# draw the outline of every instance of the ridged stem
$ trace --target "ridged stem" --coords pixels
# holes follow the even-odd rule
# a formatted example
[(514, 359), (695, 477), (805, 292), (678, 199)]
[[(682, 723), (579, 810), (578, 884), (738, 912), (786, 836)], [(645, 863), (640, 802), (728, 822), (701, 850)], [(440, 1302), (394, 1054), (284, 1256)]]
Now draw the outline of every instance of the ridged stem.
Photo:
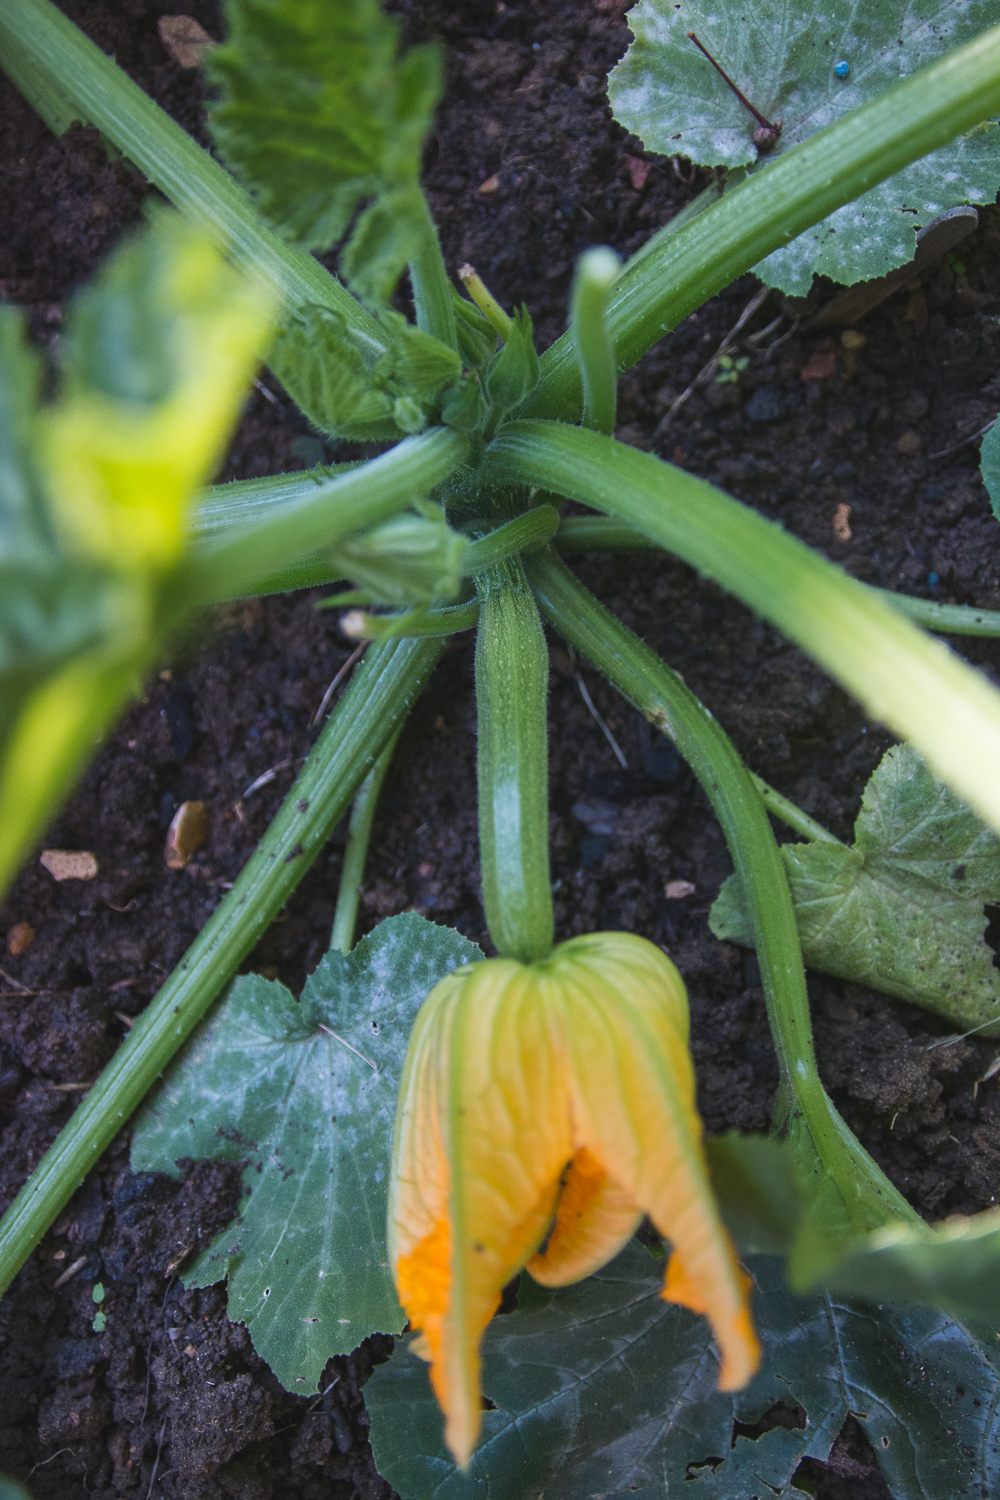
[(618, 371), (615, 348), (607, 323), (607, 311), (612, 288), (621, 266), (620, 258), (610, 249), (597, 247), (583, 253), (578, 262), (571, 294), (571, 330), (575, 343), (583, 390), (583, 425), (611, 436), (615, 428)]
[(824, 1171), (834, 1178), (855, 1230), (872, 1229), (892, 1219), (921, 1221), (864, 1150), (826, 1096), (817, 1071), (797, 924), (783, 861), (758, 791), (724, 730), (677, 675), (588, 592), (550, 548), (525, 559), (526, 572), (544, 615), (567, 640), (583, 653), (645, 717), (671, 739), (696, 773), (717, 815), (748, 900), (771, 1027), (783, 1080), (806, 1122)]
[(0, 1292), (4, 1291), (17, 1271), (244, 959), (313, 863), (357, 788), (408, 711), (439, 658), (443, 641), (391, 642), (371, 648), (253, 856), (171, 976), (139, 1018), (113, 1058), (0, 1221)]
[(334, 309), (347, 322), (384, 346), (387, 339), (376, 321), (312, 255), (280, 239), (262, 223), (248, 195), (227, 172), (49, 0), (0, 0), (0, 66), (59, 133), (75, 120), (96, 126), (181, 212), (207, 230), (240, 266), (258, 275), (294, 307), (313, 303)]
[(372, 828), (381, 790), (399, 738), (398, 731), (383, 750), (356, 793), (352, 807), (331, 935), (330, 946), (348, 955), (353, 948), (361, 886), (364, 876)]
[(253, 522), (244, 528), (215, 528), (186, 564), (179, 586), (189, 606), (232, 598), (255, 590), (255, 584), (304, 559), (320, 547), (330, 547), (351, 533), (382, 522), (434, 488), (462, 463), (470, 447), (465, 436), (442, 426), (405, 440), (369, 463), (338, 474), (316, 487), (293, 491), (291, 496), (265, 510), (256, 495)]
[[(753, 172), (676, 233), (662, 232), (626, 265), (615, 285), (608, 316), (620, 372), (632, 367), (666, 332), (773, 251), (880, 182), (1000, 112), (1000, 27), (994, 27)], [(520, 415), (573, 417), (579, 410), (582, 388), (573, 335), (568, 331), (543, 355), (541, 380), (522, 405)]]
[(881, 598), (775, 524), (701, 480), (650, 455), (587, 430), (553, 422), (508, 423), (487, 454), (486, 473), (493, 482), (531, 484), (594, 506), (641, 530), (737, 596), (804, 649), (862, 703), (867, 712), (915, 744), (935, 771), (995, 828), (1000, 829), (1000, 696), (985, 678), (924, 633)]
[(500, 955), (529, 963), (547, 957), (552, 945), (553, 921), (548, 852), (548, 786), (546, 712), (548, 653), (538, 612), (519, 559), (509, 558), (476, 577), (480, 608), (476, 647), (480, 853), (485, 913), (491, 937)]

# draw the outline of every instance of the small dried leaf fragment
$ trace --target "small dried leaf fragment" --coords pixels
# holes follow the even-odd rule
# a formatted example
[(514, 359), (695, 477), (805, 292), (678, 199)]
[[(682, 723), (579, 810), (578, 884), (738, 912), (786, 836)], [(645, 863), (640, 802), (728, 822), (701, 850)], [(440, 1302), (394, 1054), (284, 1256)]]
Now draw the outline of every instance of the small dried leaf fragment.
[(177, 810), (168, 829), (164, 853), (165, 863), (169, 869), (183, 869), (208, 840), (209, 820), (206, 804), (201, 801), (185, 801)]
[(52, 876), (56, 881), (77, 880), (89, 880), (95, 878), (99, 869), (98, 862), (94, 854), (88, 851), (75, 851), (52, 849), (42, 850), (39, 862)]
[(206, 51), (218, 45), (193, 17), (185, 15), (163, 15), (158, 22), (158, 32), (166, 49), (175, 62), (184, 69), (193, 69), (200, 66)]
[(13, 925), (7, 932), (7, 952), (13, 956), (21, 956), (29, 949), (35, 938), (36, 934), (34, 928), (26, 921), (22, 921)]

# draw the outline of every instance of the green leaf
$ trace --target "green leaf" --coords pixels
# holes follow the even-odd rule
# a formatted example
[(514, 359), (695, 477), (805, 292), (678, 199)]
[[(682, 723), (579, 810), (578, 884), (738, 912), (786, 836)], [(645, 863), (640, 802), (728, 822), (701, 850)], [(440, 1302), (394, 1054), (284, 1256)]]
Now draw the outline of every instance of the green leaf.
[[(981, 1027), (991, 1036), (1000, 1022), (1000, 976), (983, 936), (987, 923), (983, 904), (1000, 899), (1000, 840), (927, 766), (913, 746), (901, 745), (889, 750), (865, 790), (852, 848), (833, 843), (791, 844), (782, 847), (796, 911), (805, 962), (817, 970), (865, 984), (940, 1013), (964, 1030)], [(753, 947), (749, 915), (737, 877), (726, 880), (710, 914), (710, 929), (720, 938)]]
[(465, 536), (451, 528), (439, 506), (428, 505), (424, 515), (407, 514), (395, 517), (372, 530), (350, 537), (329, 554), (334, 565), (342, 569), (343, 575), (366, 593), (365, 601), (397, 606), (454, 599), (458, 593), (469, 543)]
[[(375, 1372), (364, 1390), (378, 1470), (406, 1500), (581, 1500), (665, 1500), (676, 1495), (731, 1500), (806, 1498), (792, 1477), (803, 1458), (825, 1459), (849, 1412), (866, 1432), (896, 1500), (977, 1500), (1000, 1485), (1000, 1420), (996, 1360), (942, 1313), (929, 1310), (855, 1306), (823, 1296), (794, 1297), (785, 1289), (781, 1263), (773, 1257), (754, 1258), (755, 1312), (764, 1348), (763, 1368), (744, 1391), (729, 1395), (715, 1391), (718, 1363), (705, 1320), (661, 1300), (662, 1271), (634, 1241), (609, 1267), (578, 1285), (551, 1293), (521, 1277), (518, 1310), (492, 1320), (485, 1339), (483, 1387), (497, 1409), (483, 1412), (484, 1436), (465, 1476), (454, 1468), (441, 1441), (441, 1420), (423, 1364), (405, 1346)], [(776, 1426), (754, 1439), (743, 1432), (778, 1404), (805, 1408), (806, 1426)]]
[(515, 311), (506, 340), (491, 362), (485, 377), (486, 393), (493, 406), (504, 413), (519, 403), (536, 386), (540, 373), (540, 363), (534, 347), (532, 321), (527, 308), (522, 306), (521, 311)]
[(980, 465), (983, 482), (989, 494), (994, 516), (1000, 521), (1000, 423), (995, 422), (984, 438), (981, 446)]
[[(330, 436), (362, 442), (393, 440), (403, 436), (393, 420), (393, 399), (387, 392), (376, 387), (364, 354), (338, 314), (316, 306), (304, 309), (300, 315), (289, 320), (277, 331), (268, 352), (268, 365), (313, 425)], [(371, 352), (379, 358), (383, 352), (380, 346)]]
[(704, 1141), (712, 1185), (727, 1227), (741, 1254), (785, 1254), (791, 1243), (802, 1212), (802, 1200), (793, 1152), (785, 1142), (764, 1135), (745, 1135), (733, 1131)]
[(456, 316), (456, 327), (460, 351), (465, 362), (478, 370), (485, 365), (496, 351), (497, 339), (496, 331), (482, 315), (475, 305), (452, 288), (453, 305)]
[(178, 565), (184, 551), (198, 489), (208, 479), (238, 411), (269, 321), (270, 299), (232, 270), (211, 240), (168, 211), (143, 233), (131, 236), (74, 303), (63, 346), (65, 376), (57, 400), (39, 408), (37, 362), (25, 348), (15, 314), (3, 313), (0, 325), (0, 891), (150, 664), (162, 641), (161, 605), (170, 592), (170, 616), (177, 619)]
[(32, 1500), (28, 1491), (21, 1483), (5, 1476), (0, 1476), (0, 1500)]
[(402, 317), (386, 309), (382, 320), (390, 343), (386, 349), (351, 331), (336, 313), (313, 305), (287, 321), (274, 337), (268, 356), (269, 366), (311, 422), (329, 435), (360, 442), (391, 440), (422, 429), (440, 414), (442, 393), (462, 378), (461, 357), (433, 336), (409, 325)]
[(835, 1253), (813, 1254), (811, 1266), (803, 1259), (796, 1268), (796, 1281), (810, 1289), (819, 1285), (832, 1292), (867, 1299), (932, 1304), (957, 1317), (1000, 1330), (1000, 1210), (992, 1210), (970, 1217), (957, 1217), (922, 1230), (900, 1225), (887, 1227), (852, 1245), (839, 1261)]
[(405, 1321), (396, 1299), (385, 1250), (386, 1189), (396, 1093), (411, 1024), (426, 994), (447, 971), (482, 958), (480, 950), (457, 933), (410, 913), (385, 920), (346, 957), (331, 949), (309, 980), (298, 1003), (283, 985), (252, 975), (235, 980), (219, 1010), (200, 1028), (138, 1121), (132, 1147), (133, 1169), (176, 1172), (175, 1161), (187, 1157), (244, 1161), (245, 1199), (240, 1217), (203, 1252), (184, 1278), (188, 1285), (208, 1285), (228, 1277), (230, 1318), (247, 1323), (256, 1348), (288, 1390), (310, 1393), (331, 1355), (348, 1352), (371, 1332), (399, 1333)]
[(442, 87), (440, 49), (426, 44), (399, 54), (401, 22), (384, 14), (373, 0), (228, 0), (229, 41), (209, 59), (209, 72), (221, 89), (221, 99), (212, 112), (213, 135), (223, 156), (254, 194), (262, 212), (282, 236), (321, 251), (343, 237), (364, 199), (376, 199), (360, 219), (346, 252), (345, 271), (362, 297), (383, 300), (424, 236), (426, 211), (418, 186), (422, 148)]
[[(745, 8), (731, 1), (705, 8), (686, 0), (642, 0), (628, 14), (635, 41), (608, 81), (616, 118), (651, 150), (688, 157), (704, 165), (758, 170), (814, 133), (1000, 21), (1000, 0), (931, 0), (919, 6), (911, 0), (835, 0), (821, 7), (806, 0), (760, 0), (748, 25)], [(992, 202), (1000, 185), (1000, 134), (993, 123), (981, 126), (906, 169), (840, 209), (761, 262), (755, 271), (766, 283), (793, 294), (805, 295), (816, 272), (845, 284), (873, 278), (911, 260), (916, 247), (915, 232), (947, 208), (967, 202)], [(763, 116), (784, 126), (775, 151), (758, 162), (753, 136), (758, 124), (686, 34), (692, 30)], [(848, 76), (837, 78), (835, 64), (849, 62)]]

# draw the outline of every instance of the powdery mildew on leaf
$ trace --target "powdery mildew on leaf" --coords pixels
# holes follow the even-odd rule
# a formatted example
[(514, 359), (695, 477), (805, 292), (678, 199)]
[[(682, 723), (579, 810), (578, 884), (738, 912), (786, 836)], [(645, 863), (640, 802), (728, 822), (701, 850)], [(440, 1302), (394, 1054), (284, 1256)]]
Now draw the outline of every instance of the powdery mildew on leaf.
[[(807, 1499), (792, 1477), (803, 1458), (825, 1459), (849, 1412), (862, 1423), (896, 1500), (977, 1500), (1000, 1484), (1000, 1414), (996, 1411), (997, 1364), (962, 1327), (934, 1309), (860, 1306), (829, 1297), (793, 1297), (785, 1288), (781, 1261), (763, 1256), (748, 1260), (756, 1284), (755, 1313), (765, 1349), (762, 1370), (744, 1391), (729, 1396), (716, 1392), (717, 1358), (703, 1319), (661, 1300), (662, 1270), (635, 1241), (599, 1274), (561, 1292), (544, 1291), (522, 1275), (518, 1311), (493, 1319), (485, 1339), (483, 1385), (497, 1409), (483, 1412), (484, 1436), (465, 1476), (453, 1467), (441, 1442), (441, 1420), (422, 1362), (404, 1347), (375, 1371), (365, 1391), (377, 1467), (405, 1500), (580, 1500), (668, 1500), (675, 1495), (700, 1500)], [(752, 1440), (733, 1425), (753, 1425), (779, 1402), (806, 1409), (804, 1428), (775, 1427)]]
[(284, 986), (252, 974), (235, 980), (220, 1008), (196, 1033), (139, 1119), (132, 1145), (133, 1170), (175, 1172), (179, 1158), (244, 1161), (245, 1198), (239, 1219), (206, 1248), (183, 1277), (187, 1286), (204, 1286), (229, 1278), (229, 1317), (247, 1323), (256, 1349), (288, 1389), (309, 1394), (331, 1355), (348, 1352), (372, 1332), (399, 1333), (404, 1325), (387, 1262), (385, 1231), (387, 1179), (396, 1096), (410, 1029), (422, 1001), (445, 972), (482, 958), (480, 950), (457, 933), (410, 913), (388, 919), (359, 943), (348, 958), (331, 950), (308, 980), (299, 1003)]
[[(888, 752), (865, 789), (853, 847), (827, 843), (783, 845), (783, 850), (806, 964), (821, 971), (869, 985), (942, 1014), (965, 1030), (990, 1022), (987, 1035), (1000, 1023), (1000, 976), (984, 938), (987, 922), (983, 904), (1000, 899), (1000, 839), (932, 773), (913, 747), (901, 744)], [(709, 919), (715, 936), (753, 947), (749, 915), (738, 879), (733, 875), (724, 884)]]
[[(802, 0), (764, 0), (750, 8), (736, 0), (709, 7), (672, 0), (642, 0), (627, 14), (635, 41), (608, 81), (615, 117), (654, 151), (685, 156), (704, 165), (761, 170), (797, 144), (1000, 21), (1000, 0), (932, 0), (925, 5), (897, 0), (828, 0), (817, 6)], [(916, 231), (950, 206), (992, 201), (1000, 184), (1000, 132), (987, 124), (898, 173), (767, 257), (756, 269), (765, 283), (804, 296), (816, 272), (846, 284), (879, 276), (913, 257)], [(692, 29), (760, 112), (770, 120), (784, 123), (774, 154), (759, 161), (752, 137), (757, 123), (687, 36)], [(837, 78), (835, 65), (847, 61), (848, 76)]]

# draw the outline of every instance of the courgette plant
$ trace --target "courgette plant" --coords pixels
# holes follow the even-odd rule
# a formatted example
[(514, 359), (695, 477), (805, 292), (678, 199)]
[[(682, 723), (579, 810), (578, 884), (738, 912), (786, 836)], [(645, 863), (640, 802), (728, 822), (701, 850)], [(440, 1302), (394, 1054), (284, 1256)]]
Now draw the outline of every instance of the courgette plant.
[[(367, 462), (216, 487), (188, 504), (233, 411), (229, 401), (204, 452), (185, 468), (169, 560), (141, 573), (159, 612), (128, 672), (141, 672), (165, 636), (210, 602), (345, 578), (356, 585), (353, 630), (373, 644), (255, 855), (9, 1210), (0, 1229), (0, 1284), (5, 1287), (122, 1123), (132, 1114), (304, 874), (356, 793), (355, 851), (334, 936), (340, 957), (350, 949), (357, 882), (376, 788), (405, 714), (455, 631), (476, 629), (480, 842), (486, 923), (507, 975), (488, 1003), (507, 1007), (512, 974), (562, 976), (605, 961), (619, 974), (648, 960), (615, 948), (555, 948), (547, 843), (545, 621), (584, 655), (689, 761), (721, 822), (739, 879), (745, 926), (757, 952), (782, 1079), (773, 1123), (806, 1201), (799, 1237), (777, 1235), (801, 1287), (827, 1275), (862, 1295), (876, 1262), (914, 1297), (980, 1316), (997, 1316), (990, 1277), (964, 1275), (1000, 1254), (992, 1220), (962, 1236), (925, 1227), (846, 1127), (821, 1085), (814, 1058), (796, 911), (768, 811), (803, 831), (810, 821), (747, 771), (722, 728), (676, 675), (582, 586), (561, 555), (582, 549), (664, 547), (718, 582), (803, 648), (993, 828), (1000, 831), (1000, 694), (917, 624), (980, 630), (996, 622), (869, 589), (719, 489), (614, 439), (617, 377), (705, 300), (827, 216), (1000, 112), (1000, 27), (977, 36), (670, 222), (625, 266), (604, 248), (585, 252), (577, 265), (567, 332), (539, 356), (526, 309), (506, 313), (472, 271), (452, 285), (419, 181), (420, 154), (442, 83), (436, 48), (400, 50), (398, 24), (368, 0), (228, 0), (229, 41), (212, 56), (214, 142), (231, 173), (195, 144), (47, 0), (0, 0), (0, 63), (55, 130), (82, 119), (133, 161), (196, 230), (200, 255), (213, 240), (256, 284), (261, 306), (252, 330), (272, 371), (321, 433), (389, 446)], [(468, 1223), (453, 1213), (396, 1263), (399, 1291), (435, 1358), (435, 1389), (450, 1412), (452, 1453), (467, 1461), (478, 1423), (476, 1346), (494, 1294), (487, 1284), (447, 1362), (448, 1316), (421, 1300), (451, 1223)], [(100, 713), (61, 730), (42, 714), (25, 727), (21, 708), (84, 656), (83, 632), (39, 663), (10, 651), (18, 692), (2, 728), (30, 748), (42, 723), (66, 753), (13, 831), (0, 827), (6, 881), (80, 765), (85, 739), (109, 720), (128, 687), (120, 676)], [(8, 405), (22, 473), (43, 473), (33, 492), (52, 557), (123, 547), (105, 476), (90, 526), (52, 443), (23, 405)], [(402, 1080), (406, 1098), (431, 1076), (426, 1037), (441, 1035), (441, 1057), (470, 1058), (467, 989), (439, 991)], [(130, 349), (195, 347), (152, 327), (114, 343), (122, 318), (93, 319), (82, 303), (80, 348), (95, 337), (99, 358), (67, 376), (68, 402), (100, 383), (100, 359), (125, 362)], [(755, 1158), (736, 1148), (713, 1164), (735, 1222), (765, 1196)], [(674, 1019), (655, 1047), (675, 1051), (678, 1097), (685, 1096), (683, 989), (662, 964), (649, 982)], [(753, 1368), (736, 1275), (728, 1261), (712, 1285), (729, 1287), (712, 1321), (743, 1344), (734, 1385)], [(692, 1308), (709, 1305), (689, 1255), (668, 1274), (666, 1296)], [(137, 252), (108, 271), (127, 324), (146, 304), (128, 277)], [(614, 1233), (657, 1199), (633, 1177)], [(523, 1265), (539, 1240), (514, 1224), (524, 1243), (498, 1257), (494, 1277)], [(26, 763), (5, 746), (0, 794), (15, 800)], [(408, 272), (416, 323), (389, 306), (402, 272)], [(341, 283), (309, 254), (341, 243)], [(559, 1088), (583, 1088), (584, 1062), (561, 1060)], [(455, 950), (426, 987), (452, 967), (476, 975), (475, 954)], [(441, 1145), (443, 1171), (459, 1175), (460, 1136)], [(127, 401), (156, 405), (138, 374)], [(564, 498), (598, 514), (560, 518)], [(281, 305), (275, 332), (264, 338), (268, 303)], [(399, 1174), (412, 1144), (403, 1110)], [(753, 1233), (749, 1248), (775, 1249), (776, 1237)], [(245, 353), (234, 364), (233, 389), (247, 376)], [(406, 1291), (401, 1264), (424, 1268)]]

